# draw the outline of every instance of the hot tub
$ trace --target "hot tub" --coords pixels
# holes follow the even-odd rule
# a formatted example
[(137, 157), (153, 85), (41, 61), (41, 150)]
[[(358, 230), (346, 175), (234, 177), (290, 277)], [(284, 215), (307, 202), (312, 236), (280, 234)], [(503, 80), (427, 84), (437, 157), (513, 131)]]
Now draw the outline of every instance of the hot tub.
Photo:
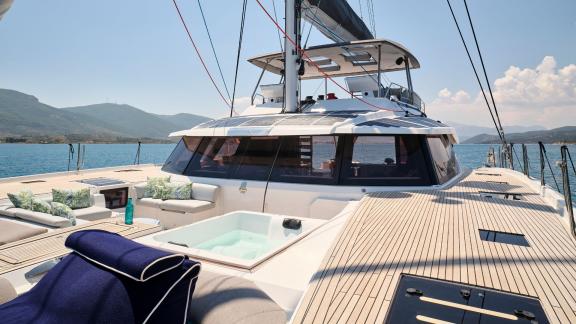
[[(188, 255), (192, 258), (207, 260), (223, 264), (247, 269), (251, 269), (300, 240), (326, 221), (320, 220), (245, 211), (237, 211), (189, 225), (156, 234), (145, 243), (152, 244), (160, 248)], [(285, 219), (293, 219), (301, 221), (301, 227), (297, 229), (286, 228), (283, 224)]]

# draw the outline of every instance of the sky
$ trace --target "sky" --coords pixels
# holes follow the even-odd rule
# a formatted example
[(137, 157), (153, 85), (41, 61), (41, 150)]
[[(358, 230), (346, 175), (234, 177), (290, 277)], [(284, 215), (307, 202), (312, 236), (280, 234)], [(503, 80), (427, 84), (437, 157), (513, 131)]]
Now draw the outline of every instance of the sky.
[[(15, 0), (12, 8), (0, 22), (0, 88), (12, 89), (34, 95), (42, 102), (57, 107), (66, 107), (108, 102), (128, 104), (153, 113), (172, 114), (184, 112), (214, 117), (226, 116), (227, 109), (208, 79), (184, 31), (171, 0), (111, 0), (89, 1), (56, 0), (46, 1)], [(468, 0), (490, 80), (504, 125), (537, 125), (549, 128), (576, 124), (576, 0)], [(421, 68), (413, 71), (413, 86), (427, 104), (426, 112), (434, 119), (490, 127), (491, 121), (447, 6), (445, 0), (406, 0), (399, 2), (380, 0), (374, 1), (377, 36), (401, 42), (420, 60)], [(260, 71), (245, 60), (250, 57), (279, 50), (278, 31), (253, 0), (248, 0), (248, 12), (238, 80), (237, 94), (239, 106), (247, 105)], [(242, 1), (201, 1), (230, 92), (233, 83)], [(197, 0), (179, 0), (179, 4), (192, 34), (218, 85), (222, 86), (199, 11)], [(451, 0), (470, 46), (474, 48), (461, 0)], [(350, 4), (367, 19), (366, 0), (350, 0)], [(282, 21), (284, 4), (281, 0), (260, 0), (271, 11), (275, 1)], [(308, 44), (315, 45), (330, 42), (314, 30)], [(321, 81), (309, 81), (304, 84), (303, 94), (315, 92)], [(389, 73), (389, 79), (405, 83), (403, 73)], [(278, 83), (278, 76), (266, 75), (262, 83)]]

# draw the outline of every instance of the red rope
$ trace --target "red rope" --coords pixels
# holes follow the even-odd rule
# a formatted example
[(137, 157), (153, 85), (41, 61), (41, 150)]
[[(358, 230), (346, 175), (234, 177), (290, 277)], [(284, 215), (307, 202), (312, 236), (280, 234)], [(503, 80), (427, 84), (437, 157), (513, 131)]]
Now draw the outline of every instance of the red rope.
[(228, 107), (231, 107), (230, 103), (226, 100), (223, 94), (217, 85), (212, 75), (208, 69), (206, 64), (196, 44), (193, 39), (185, 21), (182, 15), (176, 0), (172, 0), (183, 26), (184, 27), (189, 39), (190, 40), (199, 59), (204, 69), (211, 81), (213, 85), (219, 94), (222, 99)]
[(377, 109), (392, 111), (398, 111), (391, 109), (377, 106), (355, 95), (331, 77), (326, 72), (322, 71), (321, 67), (308, 56), (304, 49), (297, 45), (297, 44), (285, 31), (262, 4), (260, 0), (255, 0), (258, 4), (265, 13), (274, 24), (292, 44), (296, 47), (298, 52), (303, 56), (322, 74), (333, 83), (341, 89), (350, 95), (354, 98), (362, 102), (367, 105)]

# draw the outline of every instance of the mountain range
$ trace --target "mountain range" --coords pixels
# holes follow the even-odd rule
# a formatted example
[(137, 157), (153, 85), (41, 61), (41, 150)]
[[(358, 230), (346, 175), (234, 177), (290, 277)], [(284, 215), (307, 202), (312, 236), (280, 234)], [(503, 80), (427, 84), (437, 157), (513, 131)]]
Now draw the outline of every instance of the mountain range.
[[(576, 126), (568, 126), (549, 130), (532, 131), (520, 133), (506, 133), (506, 140), (511, 143), (537, 143), (539, 140), (546, 144), (559, 143), (576, 143)], [(500, 143), (500, 138), (496, 135), (480, 134), (461, 142), (464, 144), (493, 144)]]
[[(460, 141), (464, 142), (469, 139), (478, 135), (497, 135), (495, 127), (487, 127), (471, 125), (464, 124), (456, 122), (447, 122), (445, 123), (455, 128), (459, 137)], [(506, 133), (520, 133), (524, 132), (533, 131), (545, 130), (547, 129), (541, 126), (531, 125), (529, 126), (504, 126)]]
[(166, 140), (171, 132), (190, 128), (211, 119), (203, 116), (183, 113), (175, 115), (161, 115), (149, 113), (132, 106), (107, 103), (78, 107), (58, 108), (42, 103), (34, 96), (7, 89), (0, 89), (0, 137), (48, 137), (77, 135), (92, 136), (100, 138), (143, 139), (153, 139)]

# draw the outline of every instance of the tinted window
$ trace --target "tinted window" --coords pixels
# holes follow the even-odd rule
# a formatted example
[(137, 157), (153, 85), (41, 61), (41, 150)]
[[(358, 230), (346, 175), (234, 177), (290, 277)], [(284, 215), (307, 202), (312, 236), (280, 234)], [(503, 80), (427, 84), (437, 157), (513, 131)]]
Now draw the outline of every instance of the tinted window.
[(177, 145), (164, 164), (162, 168), (163, 171), (179, 174), (182, 174), (188, 165), (194, 153), (201, 141), (201, 137), (183, 137)]
[(420, 136), (402, 135), (400, 136), (351, 136), (346, 146), (344, 157), (344, 165), (342, 171), (342, 183), (350, 185), (376, 185), (380, 186), (405, 185), (430, 185), (430, 178), (423, 154)]
[(338, 145), (338, 136), (294, 136), (292, 137), (284, 137), (282, 140), (281, 149), (276, 163), (274, 167), (272, 181), (323, 184), (337, 183), (336, 153)]
[(240, 157), (239, 150), (240, 138), (221, 138), (215, 137), (213, 138), (205, 138), (199, 146), (197, 152), (193, 157), (186, 171), (186, 175), (206, 177), (219, 177), (217, 178), (227, 177), (232, 166), (237, 164)]
[(241, 138), (241, 147), (243, 147), (243, 151), (240, 157), (238, 166), (234, 170), (232, 177), (236, 179), (257, 180), (265, 181), (268, 179), (272, 165), (280, 144), (279, 138), (275, 137), (255, 137), (251, 138)]
[(453, 178), (458, 172), (458, 167), (452, 145), (446, 135), (441, 136), (436, 136), (428, 137), (428, 143), (432, 157), (434, 167), (439, 183), (444, 183)]

